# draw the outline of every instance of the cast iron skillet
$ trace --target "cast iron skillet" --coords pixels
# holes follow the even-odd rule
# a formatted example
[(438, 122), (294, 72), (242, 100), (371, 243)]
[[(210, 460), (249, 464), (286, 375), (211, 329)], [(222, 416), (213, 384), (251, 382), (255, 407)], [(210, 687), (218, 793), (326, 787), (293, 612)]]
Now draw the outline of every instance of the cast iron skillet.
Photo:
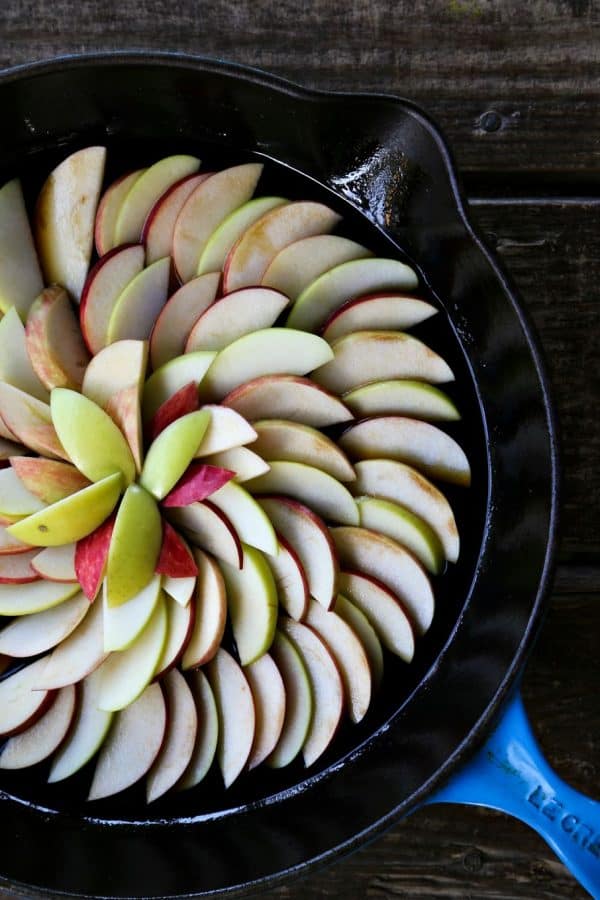
[(323, 198), (344, 214), (347, 231), (382, 253), (406, 256), (416, 265), (442, 313), (424, 333), (457, 371), (455, 394), (466, 422), (457, 432), (470, 457), (474, 476), (471, 491), (452, 494), (463, 539), (461, 560), (436, 587), (436, 619), (411, 668), (387, 664), (386, 689), (363, 725), (343, 732), (321, 763), (307, 773), (299, 764), (280, 773), (256, 772), (225, 793), (215, 775), (202, 787), (146, 808), (138, 792), (90, 806), (82, 801), (88, 770), (72, 787), (44, 785), (43, 772), (4, 776), (0, 781), (0, 884), (25, 893), (160, 897), (252, 890), (355, 848), (419, 805), (478, 746), (523, 664), (541, 619), (556, 539), (558, 466), (555, 422), (538, 347), (509, 282), (470, 225), (449, 150), (434, 124), (415, 105), (392, 97), (317, 93), (232, 64), (172, 55), (125, 54), (69, 58), (11, 70), (0, 75), (0, 108), (3, 124), (0, 177), (22, 176), (31, 199), (49, 168), (69, 152), (91, 143), (106, 143), (115, 168), (143, 165), (166, 152), (194, 152), (219, 166), (258, 155), (270, 161), (264, 187), (292, 196)]

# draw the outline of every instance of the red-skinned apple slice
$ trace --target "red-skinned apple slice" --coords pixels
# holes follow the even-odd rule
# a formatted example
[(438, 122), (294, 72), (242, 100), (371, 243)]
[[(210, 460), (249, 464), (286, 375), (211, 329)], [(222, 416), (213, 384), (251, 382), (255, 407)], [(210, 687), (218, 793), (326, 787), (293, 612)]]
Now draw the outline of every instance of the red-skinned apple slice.
[(146, 247), (147, 262), (152, 263), (164, 257), (171, 256), (174, 230), (177, 218), (186, 201), (195, 188), (209, 177), (209, 173), (194, 175), (188, 175), (169, 187), (157, 201), (147, 215), (141, 234), (141, 241)]
[(274, 750), (266, 760), (267, 765), (273, 768), (281, 768), (292, 762), (297, 756), (305, 742), (311, 722), (313, 709), (312, 689), (306, 668), (293, 643), (278, 629), (271, 648), (271, 655), (277, 666), (283, 681), (286, 701), (284, 721), (280, 737)]
[(170, 275), (170, 257), (164, 257), (152, 263), (142, 270), (125, 288), (119, 296), (110, 316), (106, 338), (108, 344), (125, 340), (136, 340), (145, 341), (149, 339), (157, 317), (167, 301)]
[(88, 271), (93, 245), (95, 218), (104, 172), (106, 149), (102, 147), (88, 147), (68, 156), (48, 177), (42, 188), (37, 201), (34, 219), (34, 234), (46, 283), (62, 285), (75, 301), (79, 301)]
[(221, 350), (239, 337), (257, 330), (271, 327), (290, 301), (284, 294), (269, 288), (245, 288), (226, 295), (215, 302), (198, 318), (189, 335), (185, 349), (186, 353), (196, 350)]
[(366, 417), (376, 415), (403, 415), (428, 421), (441, 420), (460, 420), (460, 413), (449, 397), (437, 388), (427, 383), (409, 380), (389, 380), (368, 384), (344, 394), (343, 400), (352, 410), (357, 417)]
[(323, 204), (307, 201), (297, 201), (274, 209), (250, 226), (232, 248), (225, 262), (223, 270), (223, 292), (228, 293), (247, 286), (260, 284), (269, 266), (280, 250), (292, 243), (301, 239), (331, 231), (339, 222), (341, 217), (328, 207)]
[(352, 260), (342, 264), (324, 273), (306, 287), (296, 300), (288, 318), (288, 326), (309, 331), (318, 331), (332, 313), (350, 299), (376, 292), (412, 290), (417, 287), (418, 281), (416, 274), (410, 267), (394, 259), (378, 258)]
[(331, 314), (321, 328), (321, 334), (329, 342), (345, 335), (359, 331), (376, 330), (402, 331), (421, 323), (437, 313), (435, 307), (415, 297), (392, 293), (374, 293), (349, 300)]
[(0, 320), (0, 381), (8, 383), (43, 402), (48, 402), (49, 392), (36, 375), (27, 351), (25, 328), (15, 307), (10, 307)]
[(179, 390), (161, 405), (151, 420), (148, 430), (151, 442), (155, 440), (162, 431), (177, 419), (199, 409), (198, 389), (196, 382), (191, 382)]
[(274, 578), (264, 555), (253, 547), (243, 545), (243, 562), (241, 570), (223, 562), (219, 563), (225, 582), (229, 617), (241, 664), (246, 667), (268, 651), (274, 637), (278, 610), (278, 597)]
[(40, 574), (32, 567), (32, 563), (37, 554), (36, 549), (25, 553), (22, 553), (0, 556), (0, 584), (19, 584), (30, 583), (36, 581), (40, 578)]
[(183, 540), (167, 521), (163, 521), (163, 533), (161, 549), (155, 570), (158, 574), (162, 574), (177, 579), (195, 577), (198, 573), (198, 569), (189, 549)]
[(309, 593), (308, 582), (298, 555), (289, 543), (279, 534), (279, 553), (275, 556), (269, 556), (267, 559), (275, 579), (280, 604), (291, 617), (299, 621), (303, 620), (307, 611), (309, 599)]
[(259, 765), (272, 753), (280, 738), (285, 718), (286, 698), (283, 680), (279, 671), (271, 656), (267, 653), (245, 668), (244, 672), (251, 689), (255, 710), (255, 731), (254, 740), (247, 767), (251, 770)]
[(38, 497), (27, 489), (11, 466), (0, 470), (0, 514), (9, 521), (14, 521), (43, 509), (45, 505)]
[(434, 599), (429, 580), (423, 569), (413, 556), (394, 540), (370, 530), (362, 528), (337, 527), (330, 530), (343, 567), (362, 572), (373, 577), (384, 584), (400, 599), (417, 633), (422, 634), (426, 632), (432, 621), (434, 609)]
[(35, 681), (34, 690), (55, 689), (71, 684), (76, 684), (85, 679), (105, 660), (108, 654), (104, 649), (102, 604), (98, 602), (91, 606), (88, 612), (73, 632), (54, 649), (50, 655), (44, 658), (45, 664)]
[(310, 594), (328, 610), (333, 605), (337, 572), (337, 559), (333, 542), (327, 526), (312, 510), (292, 498), (281, 496), (262, 496), (259, 501), (277, 531), (288, 543), (297, 555), (307, 578)]
[(145, 422), (150, 421), (160, 407), (183, 387), (193, 381), (197, 386), (201, 383), (217, 354), (212, 351), (196, 351), (198, 352), (183, 355), (171, 360), (153, 372), (144, 385), (142, 411)]
[(97, 706), (98, 690), (98, 678), (95, 672), (84, 679), (79, 689), (78, 703), (73, 724), (65, 740), (54, 757), (48, 779), (50, 783), (58, 782), (70, 776), (83, 767), (96, 752), (103, 742), (113, 719), (113, 713), (99, 710)]
[(32, 567), (38, 575), (47, 580), (64, 583), (78, 581), (75, 569), (75, 560), (76, 544), (72, 543), (61, 546), (46, 548), (40, 552), (38, 551), (30, 563)]
[(353, 457), (359, 459), (388, 458), (411, 465), (429, 476), (464, 486), (470, 485), (471, 476), (469, 463), (463, 450), (450, 436), (435, 426), (419, 420), (398, 416), (383, 416), (366, 419), (349, 427), (340, 438), (340, 445)]
[(206, 499), (234, 478), (235, 473), (231, 471), (201, 463), (191, 463), (182, 477), (161, 502), (164, 508), (176, 507), (183, 507)]
[(80, 308), (80, 322), (82, 335), (88, 348), (94, 356), (107, 344), (108, 329), (111, 316), (119, 297), (127, 286), (144, 268), (144, 247), (138, 244), (131, 244), (111, 250), (97, 262), (90, 272), (82, 292)]
[(25, 553), (32, 549), (31, 545), (24, 543), (13, 537), (6, 531), (6, 527), (0, 524), (0, 556)]
[(15, 585), (5, 584), (0, 585), (0, 616), (27, 616), (47, 610), (66, 601), (80, 590), (79, 584), (64, 584), (39, 580), (31, 583)]
[(52, 422), (50, 407), (16, 388), (0, 381), (0, 400), (1, 418), (9, 431), (5, 436), (9, 439), (16, 439), (33, 451), (47, 457), (63, 459), (67, 456), (59, 440)]
[(74, 686), (71, 685), (60, 690), (46, 712), (31, 726), (25, 731), (10, 738), (0, 753), (0, 769), (11, 770), (20, 769), (37, 764), (52, 755), (66, 736), (74, 716), (76, 704), (76, 694)]
[(312, 466), (301, 463), (278, 460), (272, 460), (269, 472), (247, 483), (248, 489), (254, 494), (282, 494), (293, 497), (308, 506), (325, 519), (350, 525), (359, 525), (359, 516), (358, 509), (353, 497), (343, 485), (329, 474)]
[(251, 380), (231, 391), (222, 401), (222, 405), (232, 407), (250, 422), (267, 418), (284, 419), (319, 428), (351, 420), (353, 416), (349, 409), (335, 396), (315, 384), (309, 379), (294, 376), (280, 375), (268, 375)]
[(256, 431), (238, 412), (228, 407), (218, 405), (206, 404), (202, 408), (210, 412), (210, 423), (195, 456), (202, 457), (254, 442), (256, 438)]
[(372, 256), (371, 252), (361, 245), (344, 237), (326, 234), (308, 237), (294, 242), (283, 248), (274, 258), (264, 274), (262, 284), (280, 290), (294, 301), (305, 288), (326, 271), (351, 260)]
[(225, 513), (208, 500), (188, 507), (169, 510), (169, 519), (179, 527), (184, 529), (191, 543), (207, 551), (213, 555), (235, 566), (242, 567), (242, 551), (240, 539), (233, 525)]
[(10, 458), (11, 465), (16, 474), (25, 487), (45, 504), (51, 504), (63, 499), (90, 485), (89, 481), (71, 464), (37, 457), (16, 456)]
[(32, 236), (28, 217), (19, 180), (14, 179), (4, 185), (0, 191), (0, 244), (2, 251), (0, 262), (0, 312), (8, 313), (13, 305), (24, 320), (30, 305), (43, 288), (42, 276)]
[(363, 647), (366, 654), (371, 672), (373, 689), (379, 688), (383, 677), (384, 663), (382, 646), (375, 630), (364, 613), (355, 605), (342, 595), (338, 594), (335, 604), (335, 613), (347, 623), (356, 635)]
[(173, 787), (187, 769), (192, 757), (196, 741), (198, 723), (196, 706), (191, 690), (182, 675), (176, 670), (170, 670), (161, 682), (166, 701), (168, 726), (165, 733), (165, 738), (158, 755), (147, 776), (146, 799), (148, 803), (153, 802)]
[(340, 572), (338, 584), (341, 594), (349, 599), (368, 619), (384, 646), (390, 651), (408, 663), (412, 660), (414, 653), (414, 636), (411, 624), (397, 596), (384, 585), (365, 573), (347, 572)]
[(223, 576), (214, 559), (196, 548), (193, 553), (198, 567), (198, 574), (194, 602), (195, 612), (193, 629), (182, 658), (182, 669), (187, 670), (205, 664), (215, 655), (222, 641), (227, 615), (227, 598)]
[(26, 328), (26, 340), (27, 352), (33, 368), (39, 379), (49, 391), (57, 387), (81, 388), (84, 371), (89, 362), (89, 354), (82, 339), (78, 321), (66, 291), (59, 286), (55, 285), (44, 290), (31, 306), (28, 314)]
[(205, 245), (198, 264), (197, 270), (198, 274), (217, 271), (221, 272), (229, 252), (237, 241), (251, 225), (272, 209), (283, 205), (289, 201), (280, 197), (257, 197), (232, 212), (219, 226), (213, 233)]
[(77, 578), (85, 594), (91, 602), (95, 599), (99, 591), (105, 571), (111, 539), (114, 527), (115, 515), (113, 514), (91, 533), (77, 542), (76, 546), (74, 564)]
[(170, 595), (165, 597), (167, 613), (167, 635), (162, 654), (157, 666), (155, 678), (159, 678), (172, 669), (178, 662), (184, 652), (191, 635), (194, 622), (195, 606), (191, 603), (186, 606), (179, 605)]
[(117, 220), (115, 231), (115, 244), (121, 244), (140, 240), (144, 224), (150, 212), (156, 203), (172, 185), (184, 178), (197, 172), (201, 161), (193, 156), (175, 155), (160, 160), (149, 168), (136, 180), (123, 200)]
[(157, 683), (148, 686), (138, 698), (116, 716), (100, 752), (87, 800), (95, 800), (116, 794), (140, 780), (151, 768), (158, 755), (164, 739), (167, 723), (166, 705), (162, 691)]
[(263, 168), (261, 164), (247, 164), (228, 168), (213, 175), (197, 187), (187, 200), (177, 219), (174, 231), (172, 252), (177, 272), (182, 282), (189, 282), (196, 274), (200, 257), (208, 240), (217, 227), (235, 210), (243, 205), (251, 198)]
[(17, 617), (0, 631), (0, 652), (15, 658), (31, 657), (43, 653), (52, 648), (68, 637), (81, 621), (89, 610), (89, 604), (83, 593), (79, 592), (76, 595), (49, 609), (36, 613)]
[(242, 771), (247, 762), (253, 745), (255, 729), (255, 710), (250, 688), (241, 668), (224, 649), (220, 648), (217, 653), (207, 666), (207, 674), (218, 711), (220, 727), (217, 748), (217, 757), (225, 785), (228, 788), (236, 779)]
[(307, 464), (318, 468), (340, 481), (353, 481), (356, 477), (354, 470), (346, 456), (333, 441), (312, 427), (282, 419), (264, 419), (253, 423), (258, 436), (252, 447), (265, 461), (282, 460)]
[(231, 481), (212, 495), (209, 502), (223, 512), (232, 524), (240, 540), (265, 553), (271, 555), (277, 555), (278, 542), (272, 525), (265, 513), (251, 494), (241, 486)]
[(313, 700), (313, 712), (310, 724), (302, 749), (305, 765), (310, 766), (323, 754), (333, 739), (340, 723), (344, 705), (344, 696), (342, 680), (336, 664), (330, 652), (323, 641), (308, 627), (289, 619), (281, 619), (279, 625), (281, 632), (289, 639), (300, 656), (308, 674)]
[(190, 332), (197, 320), (210, 305), (214, 302), (220, 282), (220, 271), (214, 271), (193, 279), (179, 288), (168, 300), (157, 319), (150, 338), (150, 354), (152, 365), (155, 370), (171, 360), (182, 355)]
[(115, 238), (116, 224), (124, 200), (130, 189), (147, 169), (139, 169), (120, 177), (109, 186), (101, 198), (97, 209), (94, 234), (96, 250), (99, 257), (101, 257), (114, 248), (116, 243)]
[(217, 710), (213, 694), (208, 681), (202, 671), (197, 670), (189, 674), (188, 679), (196, 707), (198, 723), (195, 747), (188, 767), (177, 785), (177, 790), (187, 789), (199, 784), (208, 772), (213, 761), (217, 747), (219, 728)]
[(46, 661), (42, 658), (22, 668), (0, 681), (0, 735), (9, 736), (24, 730), (34, 723), (44, 712), (49, 706), (53, 698), (53, 692), (33, 689)]

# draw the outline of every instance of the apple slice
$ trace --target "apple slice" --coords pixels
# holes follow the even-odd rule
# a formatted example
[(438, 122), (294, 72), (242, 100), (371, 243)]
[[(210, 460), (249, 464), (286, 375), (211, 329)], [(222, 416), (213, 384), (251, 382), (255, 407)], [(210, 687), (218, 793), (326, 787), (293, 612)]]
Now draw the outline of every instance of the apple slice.
[(410, 267), (394, 259), (378, 258), (352, 260), (327, 271), (306, 287), (296, 300), (288, 318), (288, 327), (311, 331), (317, 331), (326, 322), (330, 315), (349, 299), (376, 292), (412, 290), (418, 286), (418, 280), (416, 274)]
[(147, 776), (146, 799), (148, 803), (153, 802), (173, 787), (187, 769), (192, 757), (196, 741), (198, 721), (196, 707), (192, 693), (183, 676), (176, 670), (172, 670), (163, 678), (161, 683), (166, 699), (168, 724), (162, 746)]
[(270, 375), (251, 380), (231, 391), (222, 401), (222, 405), (231, 407), (251, 422), (267, 418), (284, 419), (319, 428), (350, 420), (354, 417), (349, 410), (337, 397), (321, 388), (308, 379), (283, 375)]
[(150, 336), (156, 320), (167, 300), (170, 274), (170, 257), (167, 256), (152, 263), (138, 274), (125, 288), (118, 298), (110, 317), (107, 333), (107, 343), (126, 340), (148, 340)]
[(85, 616), (74, 631), (54, 649), (52, 653), (44, 658), (46, 664), (36, 679), (34, 689), (53, 689), (80, 682), (98, 667), (107, 657), (103, 640), (103, 605), (99, 602), (91, 605)]
[(206, 243), (199, 259), (197, 270), (198, 274), (220, 271), (222, 270), (229, 252), (237, 241), (251, 225), (270, 211), (287, 203), (286, 199), (278, 197), (260, 197), (249, 201), (241, 206), (229, 215), (216, 229)]
[(307, 737), (313, 714), (313, 703), (311, 686), (306, 668), (293, 643), (278, 629), (271, 648), (271, 654), (282, 678), (285, 694), (285, 714), (280, 737), (274, 749), (266, 760), (267, 765), (273, 768), (281, 768), (291, 763), (301, 750)]
[[(39, 573), (32, 567), (32, 563), (38, 553), (36, 549), (23, 553), (0, 556), (0, 584), (20, 584), (31, 583), (38, 580), (40, 577)], [(2, 632), (0, 630), (0, 641)]]
[(4, 185), (0, 191), (0, 312), (7, 313), (14, 306), (21, 317), (25, 319), (30, 305), (38, 294), (43, 290), (43, 281), (23, 197), (20, 180), (14, 179)]
[(49, 691), (39, 691), (34, 689), (39, 674), (45, 664), (43, 657), (0, 680), (0, 735), (9, 736), (24, 730), (33, 724), (46, 710), (54, 698), (54, 693)]
[(169, 511), (169, 519), (183, 529), (192, 543), (231, 565), (241, 567), (242, 563), (242, 551), (240, 539), (228, 516), (208, 500), (182, 508), (174, 508)]
[(190, 603), (194, 594), (196, 583), (196, 576), (183, 577), (173, 577), (163, 575), (163, 589), (167, 595), (182, 607), (187, 607)]
[(8, 519), (15, 520), (44, 509), (45, 505), (36, 495), (29, 491), (18, 476), (14, 468), (6, 468), (0, 471), (0, 514)]
[(121, 492), (122, 478), (121, 473), (115, 473), (92, 485), (10, 526), (8, 530), (11, 535), (33, 546), (46, 547), (72, 543), (79, 540), (94, 531), (111, 513), (118, 501)]
[(47, 548), (40, 552), (36, 551), (31, 563), (32, 567), (37, 574), (46, 580), (64, 583), (78, 581), (75, 569), (75, 558), (76, 544), (72, 543), (60, 546)]
[(154, 262), (164, 257), (169, 257), (172, 249), (174, 231), (177, 218), (186, 201), (195, 188), (209, 177), (209, 173), (193, 175), (188, 175), (171, 185), (156, 202), (146, 217), (140, 238), (146, 249), (146, 255), (148, 263)]
[(442, 493), (422, 475), (410, 466), (390, 460), (367, 460), (356, 464), (357, 481), (352, 486), (357, 495), (363, 494), (377, 497), (397, 503), (425, 521), (433, 530), (441, 542), (447, 560), (454, 563), (458, 558), (460, 547), (459, 536), (453, 512), (448, 502)]
[(100, 199), (96, 215), (94, 235), (96, 249), (99, 257), (101, 257), (116, 246), (115, 236), (116, 224), (125, 198), (135, 183), (147, 169), (140, 169), (122, 176), (112, 183)]
[(414, 636), (411, 624), (397, 596), (381, 583), (369, 576), (356, 572), (341, 572), (339, 576), (339, 589), (341, 593), (336, 602), (336, 608), (341, 596), (347, 598), (364, 614), (387, 649), (408, 663), (412, 660), (414, 653)]
[(253, 446), (254, 450), (267, 461), (280, 460), (303, 463), (320, 469), (340, 481), (353, 481), (356, 477), (353, 467), (345, 455), (332, 440), (314, 428), (298, 423), (281, 419), (266, 419), (253, 423), (258, 437)]
[(337, 527), (330, 530), (343, 567), (362, 572), (375, 578), (395, 593), (405, 608), (417, 633), (424, 634), (428, 629), (432, 621), (434, 609), (434, 599), (429, 580), (423, 569), (413, 556), (394, 540), (364, 528)]
[(215, 302), (198, 318), (189, 335), (185, 348), (186, 352), (197, 350), (221, 350), (242, 336), (258, 330), (271, 327), (290, 301), (284, 294), (269, 288), (245, 288), (226, 295)]
[(384, 662), (382, 646), (375, 630), (364, 613), (355, 605), (342, 595), (338, 594), (335, 604), (335, 612), (352, 630), (362, 645), (366, 654), (371, 672), (373, 689), (378, 688), (383, 678)]
[(289, 619), (282, 619), (278, 625), (284, 636), (288, 638), (298, 653), (308, 674), (313, 700), (311, 722), (302, 749), (305, 766), (310, 766), (323, 754), (331, 742), (340, 723), (344, 705), (344, 694), (342, 680), (336, 664), (330, 652), (323, 641), (308, 627)]
[(99, 680), (96, 671), (83, 680), (80, 689), (77, 708), (72, 726), (65, 740), (54, 757), (48, 779), (50, 783), (61, 781), (78, 771), (89, 761), (103, 743), (113, 719), (113, 713), (100, 710), (97, 705)]
[(74, 716), (76, 703), (76, 689), (71, 685), (60, 690), (47, 711), (31, 726), (25, 731), (9, 739), (0, 753), (0, 769), (16, 770), (35, 765), (52, 755), (66, 736)]
[[(139, 697), (116, 716), (101, 749), (87, 800), (96, 800), (111, 796), (124, 790), (141, 779), (151, 768), (158, 755), (164, 740), (167, 727), (167, 715), (164, 697), (159, 684), (153, 684), (146, 687)], [(98, 697), (102, 698), (102, 686)]]
[(393, 379), (415, 379), (430, 382), (446, 382), (455, 379), (452, 371), (444, 360), (423, 343), (408, 335), (400, 332), (372, 331), (363, 331), (341, 337), (331, 344), (335, 359), (313, 373), (311, 377), (325, 388), (338, 394), (342, 394), (367, 383)]
[(337, 572), (337, 558), (329, 530), (323, 521), (310, 509), (292, 498), (279, 496), (263, 496), (259, 501), (276, 530), (286, 541), (296, 554), (307, 577), (310, 594), (328, 610), (333, 605)]
[(235, 482), (230, 482), (211, 496), (210, 503), (223, 512), (231, 523), (240, 540), (270, 555), (276, 555), (278, 547), (277, 539), (272, 525), (262, 509), (249, 492)]
[(206, 499), (234, 478), (235, 472), (211, 466), (204, 463), (191, 463), (185, 473), (163, 500), (163, 508), (183, 507)]
[(144, 247), (138, 244), (115, 248), (101, 258), (91, 270), (82, 292), (80, 308), (80, 324), (85, 343), (94, 356), (107, 344), (107, 337), (110, 319), (119, 297), (130, 282), (144, 269)]
[(341, 220), (340, 216), (324, 204), (307, 201), (297, 201), (277, 207), (250, 226), (232, 248), (225, 262), (223, 270), (223, 292), (228, 293), (243, 287), (260, 284), (269, 266), (279, 251), (290, 244), (303, 238), (331, 231)]
[(82, 338), (79, 324), (66, 291), (59, 286), (55, 285), (45, 289), (33, 303), (28, 313), (26, 329), (26, 347), (31, 364), (38, 378), (48, 390), (58, 387), (81, 388), (84, 372), (90, 357)]
[(149, 425), (148, 430), (150, 441), (154, 441), (165, 428), (173, 422), (181, 417), (199, 409), (198, 389), (195, 382), (191, 382), (179, 390), (161, 405), (153, 417)]
[(186, 415), (172, 422), (154, 441), (148, 451), (140, 479), (140, 484), (158, 500), (163, 500), (179, 481), (193, 459), (208, 428), (211, 417), (209, 410), (201, 410)]
[(135, 462), (128, 444), (123, 434), (107, 413), (96, 404), (83, 395), (65, 388), (57, 388), (52, 392), (51, 401), (52, 418), (58, 437), (70, 458), (81, 472), (93, 482), (99, 481), (115, 473), (120, 473), (127, 485), (134, 480), (136, 473)]
[(189, 282), (196, 274), (200, 257), (209, 239), (217, 227), (235, 210), (243, 205), (251, 198), (263, 168), (262, 164), (246, 164), (228, 168), (214, 174), (197, 187), (187, 200), (177, 219), (174, 231), (172, 252), (177, 272), (182, 282)]
[(421, 323), (437, 313), (436, 308), (420, 299), (395, 293), (374, 293), (349, 300), (331, 314), (322, 326), (321, 335), (330, 342), (338, 338), (358, 331), (377, 330), (402, 331)]
[(470, 466), (464, 451), (450, 436), (435, 426), (419, 420), (397, 416), (383, 416), (363, 420), (349, 427), (340, 437), (340, 444), (350, 455), (357, 459), (378, 458), (394, 459), (413, 466), (429, 476), (464, 486), (469, 486), (471, 478)]
[(202, 781), (211, 767), (217, 748), (219, 727), (217, 710), (213, 694), (208, 681), (202, 671), (198, 670), (189, 674), (189, 684), (195, 703), (197, 715), (197, 731), (196, 740), (191, 759), (187, 768), (177, 785), (177, 790), (189, 789)]
[(135, 641), (125, 650), (110, 654), (98, 670), (99, 685), (97, 702), (100, 709), (111, 711), (122, 710), (129, 706), (140, 696), (152, 679), (162, 654), (166, 639), (167, 618), (164, 598), (160, 596), (148, 623)]
[(150, 353), (152, 365), (155, 370), (171, 360), (183, 354), (188, 337), (196, 321), (213, 302), (216, 296), (220, 280), (220, 271), (214, 271), (193, 279), (182, 286), (171, 296), (161, 311), (156, 321), (150, 337)]
[(248, 761), (249, 770), (255, 768), (270, 755), (278, 743), (284, 724), (286, 705), (286, 698), (283, 680), (274, 660), (266, 653), (250, 665), (246, 667), (244, 671), (252, 693), (255, 710), (255, 732), (253, 745)]
[[(0, 320), (0, 380), (6, 382), (41, 401), (46, 403), (49, 395), (47, 390), (38, 377), (33, 368), (27, 351), (25, 328), (15, 307), (10, 307)], [(3, 265), (0, 261), (0, 270)], [(2, 227), (0, 220), (0, 232)]]
[(78, 581), (90, 602), (95, 599), (99, 591), (105, 572), (109, 549), (115, 522), (115, 514), (113, 514), (90, 534), (77, 542), (74, 563)]
[(372, 683), (370, 665), (364, 648), (356, 634), (343, 618), (333, 611), (326, 611), (317, 601), (311, 600), (308, 607), (306, 622), (324, 642), (331, 653), (339, 670), (344, 687), (345, 701), (351, 720), (356, 723), (361, 721), (367, 713), (371, 701)]
[(187, 545), (169, 523), (165, 521), (163, 525), (162, 543), (159, 557), (155, 569), (157, 573), (169, 576), (175, 579), (186, 579), (190, 577), (195, 578), (198, 573), (198, 568)]
[(197, 385), (203, 380), (207, 371), (218, 354), (212, 351), (196, 351), (198, 352), (183, 355), (171, 360), (153, 372), (146, 382), (144, 388), (142, 409), (144, 421), (150, 421), (161, 406), (181, 389), (193, 382)]
[(34, 234), (46, 283), (60, 285), (66, 289), (74, 300), (79, 301), (88, 270), (92, 251), (96, 211), (103, 179), (106, 154), (105, 147), (89, 147), (70, 155), (50, 174), (42, 188), (37, 201), (34, 220)]
[(14, 538), (6, 531), (6, 527), (0, 524), (0, 556), (25, 553), (31, 550), (31, 546)]
[(324, 234), (304, 238), (296, 241), (283, 248), (274, 258), (263, 275), (262, 284), (279, 290), (294, 300), (301, 294), (303, 290), (323, 273), (348, 261), (372, 256), (372, 253), (360, 244), (340, 236)]
[(247, 483), (248, 488), (252, 493), (263, 494), (282, 494), (293, 497), (313, 509), (323, 518), (349, 525), (357, 525), (359, 521), (358, 509), (353, 497), (343, 485), (330, 475), (312, 466), (302, 463), (279, 460), (272, 460), (269, 472)]
[(226, 788), (230, 786), (242, 771), (249, 757), (254, 740), (255, 726), (255, 711), (251, 690), (241, 668), (224, 649), (220, 648), (214, 657), (207, 665), (207, 674), (217, 707), (220, 726), (217, 747), (217, 758)]
[(279, 535), (279, 551), (277, 555), (268, 557), (268, 562), (274, 577), (279, 601), (287, 613), (293, 618), (299, 621), (305, 617), (308, 606), (309, 598), (308, 582), (298, 556), (294, 549)]
[(12, 456), (20, 456), (27, 453), (27, 449), (23, 446), (10, 440), (0, 437), (0, 463), (6, 464)]
[(272, 642), (277, 621), (278, 607), (277, 591), (273, 575), (265, 558), (261, 552), (247, 545), (243, 545), (243, 561), (241, 570), (221, 561), (219, 565), (225, 581), (229, 617), (241, 664), (246, 667), (267, 652)]
[(186, 670), (205, 664), (215, 655), (222, 640), (227, 616), (227, 599), (224, 579), (220, 569), (213, 558), (196, 549), (194, 555), (198, 568), (198, 572), (194, 603), (195, 612), (193, 628), (182, 658), (182, 668)]
[(235, 473), (234, 480), (239, 484), (263, 474), (269, 470), (269, 465), (257, 454), (245, 447), (233, 447), (202, 458), (208, 464), (227, 469)]
[(345, 394), (343, 399), (356, 416), (389, 415), (403, 415), (425, 420), (460, 420), (460, 415), (454, 403), (441, 391), (432, 385), (422, 382), (407, 380), (391, 380), (367, 384)]
[(357, 498), (361, 526), (391, 537), (411, 552), (427, 570), (434, 574), (441, 574), (444, 562), (444, 552), (440, 540), (430, 526), (422, 519), (403, 507), (390, 501), (371, 497)]
[(107, 580), (104, 581), (103, 600), (103, 616), (104, 650), (108, 652), (125, 650), (132, 645), (147, 625), (161, 597), (161, 575), (155, 575), (147, 585), (125, 603), (118, 606), (111, 605), (108, 601)]
[(181, 657), (186, 647), (191, 634), (194, 622), (195, 606), (191, 603), (186, 606), (182, 606), (169, 596), (165, 596), (167, 615), (167, 635), (162, 654), (157, 666), (155, 678), (159, 678), (173, 669)]
[(122, 202), (115, 228), (115, 244), (121, 244), (140, 240), (144, 223), (155, 204), (168, 188), (182, 179), (197, 172), (201, 161), (193, 156), (177, 155), (164, 158), (150, 167), (135, 181)]
[(140, 485), (131, 485), (125, 493), (118, 509), (111, 537), (106, 568), (106, 578), (107, 600), (109, 606), (118, 606), (125, 603), (138, 594), (152, 581), (162, 542), (162, 525), (160, 513), (152, 496)]
[(51, 504), (63, 499), (90, 485), (89, 481), (73, 466), (67, 463), (35, 457), (16, 456), (9, 458), (12, 468), (26, 489), (44, 504)]
[(195, 456), (201, 457), (244, 445), (255, 441), (257, 435), (255, 429), (236, 411), (228, 407), (217, 405), (208, 404), (203, 406), (203, 410), (210, 412), (210, 423)]
[(89, 603), (81, 591), (59, 604), (43, 611), (28, 615), (19, 616), (0, 631), (0, 652), (14, 658), (30, 657), (43, 653), (57, 645), (73, 631), (89, 610)]
[(25, 584), (0, 584), (0, 616), (27, 616), (44, 611), (63, 603), (81, 590), (79, 584), (66, 584), (39, 580)]
[(2, 435), (10, 439), (19, 441), (31, 450), (44, 456), (52, 458), (65, 458), (66, 454), (58, 438), (52, 422), (50, 407), (22, 391), (4, 382), (0, 382), (0, 418), (8, 430)]
[(333, 354), (326, 342), (316, 336), (289, 329), (269, 328), (244, 335), (219, 352), (206, 374), (200, 387), (201, 397), (219, 400), (239, 386), (255, 378), (272, 374), (304, 375), (333, 359)]

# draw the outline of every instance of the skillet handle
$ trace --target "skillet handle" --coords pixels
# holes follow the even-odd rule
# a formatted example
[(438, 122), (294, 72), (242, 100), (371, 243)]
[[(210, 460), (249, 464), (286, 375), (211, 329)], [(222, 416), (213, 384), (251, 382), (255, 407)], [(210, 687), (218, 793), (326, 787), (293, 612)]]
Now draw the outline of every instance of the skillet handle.
[(539, 833), (592, 897), (600, 898), (600, 804), (569, 787), (554, 772), (544, 758), (531, 729), (519, 691), (505, 705), (496, 728), (473, 758), (433, 795), (425, 803), (457, 803), (483, 806), (508, 813), (529, 825)]

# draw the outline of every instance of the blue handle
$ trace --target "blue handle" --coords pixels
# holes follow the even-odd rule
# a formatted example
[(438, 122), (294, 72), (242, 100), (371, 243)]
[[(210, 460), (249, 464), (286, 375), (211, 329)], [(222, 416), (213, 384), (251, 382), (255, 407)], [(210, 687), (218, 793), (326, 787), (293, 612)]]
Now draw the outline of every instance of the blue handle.
[(507, 704), (494, 731), (473, 758), (426, 802), (431, 803), (456, 803), (484, 806), (510, 814), (532, 827), (541, 835), (593, 898), (600, 898), (600, 804), (577, 792), (562, 781), (553, 771), (545, 760), (533, 734), (518, 691)]

